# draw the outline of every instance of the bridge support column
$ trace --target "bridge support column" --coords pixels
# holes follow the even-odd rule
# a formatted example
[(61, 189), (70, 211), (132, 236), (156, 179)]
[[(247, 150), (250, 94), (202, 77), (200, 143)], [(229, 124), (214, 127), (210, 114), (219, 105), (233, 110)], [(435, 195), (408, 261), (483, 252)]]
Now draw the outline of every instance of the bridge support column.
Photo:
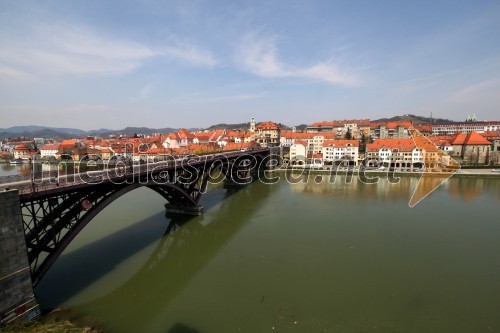
[(234, 180), (225, 178), (223, 186), (226, 189), (240, 189), (248, 185), (249, 181), (248, 183), (243, 182), (235, 182)]
[(190, 206), (186, 205), (179, 205), (168, 203), (165, 204), (166, 212), (168, 214), (174, 214), (191, 215), (196, 216), (203, 215), (203, 206), (201, 205)]
[(5, 191), (0, 191), (0, 325), (18, 320), (29, 320), (38, 318), (40, 315), (40, 309), (33, 293), (30, 268), (28, 260), (23, 223), (20, 206), (20, 202), (18, 190), (7, 190)]

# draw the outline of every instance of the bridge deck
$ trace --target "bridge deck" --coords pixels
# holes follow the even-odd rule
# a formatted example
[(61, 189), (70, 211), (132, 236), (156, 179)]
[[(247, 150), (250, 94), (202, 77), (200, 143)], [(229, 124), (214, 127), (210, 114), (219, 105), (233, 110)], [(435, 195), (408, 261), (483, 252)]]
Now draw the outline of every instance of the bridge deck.
[(269, 149), (256, 149), (244, 152), (240, 151), (234, 151), (226, 153), (204, 155), (190, 156), (168, 161), (153, 162), (146, 162), (143, 164), (129, 164), (121, 161), (116, 164), (114, 168), (107, 168), (103, 170), (95, 171), (88, 171), (80, 173), (70, 174), (61, 174), (57, 171), (44, 172), (0, 177), (0, 190), (4, 189), (18, 189), (21, 199), (47, 195), (59, 192), (81, 188), (109, 182), (120, 183), (132, 178), (140, 179), (149, 175), (155, 175), (165, 171), (176, 169), (183, 168), (189, 165), (196, 167), (208, 162), (213, 162), (217, 160), (223, 161), (241, 156), (250, 155), (269, 151)]

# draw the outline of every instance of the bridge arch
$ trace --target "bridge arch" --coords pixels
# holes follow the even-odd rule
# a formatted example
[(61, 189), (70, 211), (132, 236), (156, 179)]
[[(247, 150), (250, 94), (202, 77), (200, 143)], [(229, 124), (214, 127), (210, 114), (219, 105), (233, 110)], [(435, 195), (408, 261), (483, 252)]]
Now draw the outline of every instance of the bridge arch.
[(37, 284), (71, 242), (90, 221), (112, 202), (123, 195), (140, 187), (146, 187), (160, 194), (170, 205), (196, 210), (201, 197), (205, 193), (210, 182), (218, 181), (219, 176), (213, 177), (217, 173), (221, 173), (221, 179), (231, 180), (238, 184), (246, 184), (251, 172), (261, 172), (266, 166), (264, 162), (269, 155), (269, 150), (262, 149), (244, 153), (234, 152), (201, 158), (181, 160), (153, 166), (131, 166), (113, 177), (104, 179), (99, 183), (93, 178), (89, 181), (64, 184), (47, 183), (36, 189), (34, 181), (20, 181), (21, 205), (25, 236), (33, 284)]
[[(102, 188), (89, 192), (85, 191), (79, 194), (73, 193), (66, 197), (58, 199), (59, 205), (48, 209), (45, 206), (45, 211), (50, 210), (56, 214), (60, 211), (65, 211), (65, 214), (55, 221), (50, 213), (38, 221), (39, 227), (27, 232), (26, 237), (28, 249), (28, 258), (31, 265), (32, 263), (32, 281), (35, 286), (74, 239), (98, 214), (113, 202), (127, 193), (141, 187), (146, 187), (159, 194), (171, 203), (174, 193), (182, 194), (186, 201), (195, 204), (194, 200), (180, 188), (172, 184), (165, 184), (159, 185), (153, 182), (146, 183), (135, 183), (116, 186), (103, 191)], [(49, 228), (42, 232), (38, 230), (42, 228)], [(53, 197), (46, 202), (54, 201)], [(86, 203), (89, 207), (83, 207)], [(47, 255), (43, 256), (44, 251)]]

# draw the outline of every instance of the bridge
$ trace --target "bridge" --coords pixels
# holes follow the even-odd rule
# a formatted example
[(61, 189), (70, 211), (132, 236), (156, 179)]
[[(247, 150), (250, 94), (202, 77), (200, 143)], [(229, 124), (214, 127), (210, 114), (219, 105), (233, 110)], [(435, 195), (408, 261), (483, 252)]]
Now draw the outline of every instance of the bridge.
[[(102, 170), (63, 175), (52, 172), (44, 172), (0, 178), (0, 194), (4, 192), (9, 195), (10, 209), (12, 205), (18, 205), (18, 211), (4, 219), (0, 211), (2, 231), (4, 225), (17, 230), (15, 224), (22, 220), (22, 226), (24, 246), (17, 244), (17, 248), (24, 248), (27, 266), (21, 265), (24, 261), (18, 261), (9, 269), (2, 264), (9, 260), (1, 257), (2, 269), (0, 277), (0, 294), (5, 299), (10, 297), (3, 284), (8, 283), (11, 289), (12, 280), (22, 276), (23, 284), (28, 276), (31, 284), (28, 293), (36, 285), (69, 244), (92, 219), (109, 204), (126, 193), (140, 187), (146, 187), (158, 193), (166, 199), (166, 212), (172, 214), (182, 214), (199, 215), (203, 213), (203, 208), (200, 204), (200, 199), (207, 189), (208, 184), (224, 181), (226, 186), (241, 186), (249, 183), (253, 176), (263, 177), (265, 169), (273, 166), (273, 156), (267, 147), (243, 152), (239, 151), (217, 154), (171, 158), (161, 162), (138, 164), (117, 163), (113, 168)], [(22, 300), (14, 300), (7, 304), (0, 303), (0, 323), (7, 322), (3, 318), (19, 305)], [(13, 192), (18, 198), (12, 196)]]

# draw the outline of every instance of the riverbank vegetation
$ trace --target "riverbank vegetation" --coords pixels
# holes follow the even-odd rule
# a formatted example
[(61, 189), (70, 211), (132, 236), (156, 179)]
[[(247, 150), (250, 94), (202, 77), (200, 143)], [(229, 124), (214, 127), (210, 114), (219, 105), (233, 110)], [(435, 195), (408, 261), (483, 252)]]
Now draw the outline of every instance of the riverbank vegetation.
[(4, 326), (0, 326), (0, 333), (60, 333), (100, 333), (104, 331), (90, 323), (88, 320), (80, 318), (74, 318), (69, 310), (54, 310), (36, 321), (12, 323)]

